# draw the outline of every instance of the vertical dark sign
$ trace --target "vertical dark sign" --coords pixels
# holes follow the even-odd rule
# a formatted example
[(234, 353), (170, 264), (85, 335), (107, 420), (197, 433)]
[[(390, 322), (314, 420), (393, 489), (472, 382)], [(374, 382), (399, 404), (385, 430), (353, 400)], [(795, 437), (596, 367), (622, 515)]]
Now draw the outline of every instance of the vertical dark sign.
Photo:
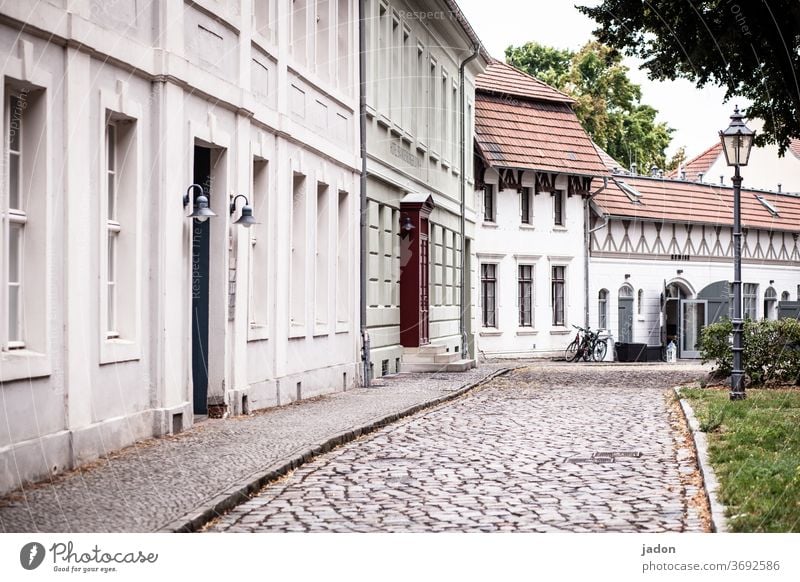
[[(192, 369), (194, 414), (207, 414), (209, 323), (209, 261), (210, 219), (203, 222), (192, 220), (192, 279), (191, 283), (192, 301)], [(204, 193), (211, 201), (210, 152), (208, 148), (194, 147), (194, 183), (199, 184), (203, 187)]]

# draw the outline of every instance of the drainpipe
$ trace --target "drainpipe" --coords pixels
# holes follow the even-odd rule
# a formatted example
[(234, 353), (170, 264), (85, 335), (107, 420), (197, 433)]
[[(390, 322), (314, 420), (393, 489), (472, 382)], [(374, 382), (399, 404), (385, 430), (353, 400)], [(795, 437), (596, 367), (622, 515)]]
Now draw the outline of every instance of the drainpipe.
[(465, 67), (480, 55), (480, 45), (473, 44), (473, 53), (462, 62), (459, 67), (460, 111), (460, 167), (461, 171), (460, 178), (460, 229), (461, 245), (460, 264), (461, 274), (460, 297), (460, 317), (459, 326), (461, 338), (461, 359), (468, 359), (468, 343), (466, 329), (466, 316), (467, 312), (466, 301), (466, 291), (467, 275), (465, 271), (466, 263), (465, 254), (466, 250), (465, 237), (465, 207), (466, 185), (466, 158), (465, 103), (466, 92), (465, 83)]
[(359, 104), (361, 169), (360, 178), (360, 328), (362, 349), (361, 353), (363, 368), (363, 386), (369, 387), (371, 379), (371, 369), (370, 340), (367, 328), (367, 260), (368, 252), (367, 245), (368, 241), (367, 222), (367, 166), (366, 143), (367, 138), (366, 111), (366, 31), (365, 21), (366, 0), (359, 0)]
[(608, 183), (608, 178), (603, 176), (603, 185), (597, 190), (589, 195), (586, 201), (584, 212), (585, 250), (584, 273), (585, 309), (585, 314), (584, 327), (589, 328), (590, 301), (589, 282), (589, 262), (590, 254), (591, 234), (596, 231), (606, 227), (608, 224), (608, 215), (604, 215), (604, 223), (589, 230), (590, 205), (593, 198), (607, 187)]

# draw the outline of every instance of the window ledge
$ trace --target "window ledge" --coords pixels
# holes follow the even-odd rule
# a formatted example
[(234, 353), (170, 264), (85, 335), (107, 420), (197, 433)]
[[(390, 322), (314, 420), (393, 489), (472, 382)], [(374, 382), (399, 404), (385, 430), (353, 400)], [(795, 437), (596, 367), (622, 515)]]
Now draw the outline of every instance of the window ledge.
[(399, 126), (395, 124), (390, 124), (392, 125), (388, 128), (390, 129), (390, 134), (396, 136), (396, 137), (400, 137), (404, 134), (402, 130)]
[(555, 329), (551, 329), (549, 333), (551, 334), (549, 335), (566, 335), (571, 333), (571, 331), (565, 328), (557, 328)]
[(493, 328), (484, 328), (479, 332), (479, 336), (489, 337), (496, 336), (500, 336), (504, 333), (501, 330)]
[(527, 328), (518, 328), (516, 332), (517, 337), (518, 336), (527, 336), (538, 335), (538, 330), (537, 330), (525, 327)]
[(0, 352), (0, 381), (5, 382), (22, 379), (28, 379), (47, 376), (51, 375), (51, 370), (50, 359), (46, 354), (26, 349), (17, 349), (19, 350), (5, 351)]
[(437, 161), (440, 159), (440, 155), (434, 150), (432, 148), (429, 152), (429, 158), (433, 161)]
[(416, 148), (419, 152), (426, 153), (428, 150), (427, 146), (423, 143), (418, 141), (416, 144)]
[(537, 228), (534, 225), (526, 223), (520, 223), (519, 228), (522, 230), (533, 231)]
[(263, 323), (250, 323), (248, 327), (247, 340), (248, 342), (253, 341), (257, 341), (270, 339), (269, 338), (268, 334), (269, 330), (267, 324)]
[(483, 221), (481, 224), (481, 227), (497, 229), (499, 225), (495, 222), (487, 221)]
[(314, 330), (313, 337), (324, 337), (330, 335), (330, 329), (327, 324), (317, 324)]
[(350, 332), (350, 323), (347, 321), (338, 321), (336, 326), (335, 334), (344, 334)]
[(109, 338), (102, 341), (100, 349), (100, 357), (99, 361), (100, 365), (139, 360), (141, 357), (141, 350), (138, 342), (133, 341), (120, 338)]
[(552, 229), (553, 232), (568, 232), (569, 229), (568, 228), (564, 226), (560, 226), (554, 225)]
[(384, 114), (380, 113), (379, 115), (378, 113), (377, 120), (378, 124), (384, 127), (388, 128), (392, 125), (391, 124), (390, 120)]
[(306, 330), (305, 325), (290, 324), (289, 334), (288, 335), (289, 339), (304, 339), (306, 336)]

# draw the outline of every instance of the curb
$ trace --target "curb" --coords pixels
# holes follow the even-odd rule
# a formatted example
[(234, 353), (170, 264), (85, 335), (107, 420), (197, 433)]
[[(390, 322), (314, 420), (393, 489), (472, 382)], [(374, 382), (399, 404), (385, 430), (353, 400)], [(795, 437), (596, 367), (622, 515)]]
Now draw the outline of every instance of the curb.
[(448, 394), (429, 401), (420, 403), (398, 412), (390, 414), (368, 424), (341, 433), (299, 450), (291, 459), (279, 461), (244, 478), (207, 502), (209, 508), (195, 510), (157, 529), (154, 533), (189, 533), (198, 531), (201, 527), (216, 517), (246, 501), (267, 484), (285, 475), (316, 457), (365, 435), (422, 411), (455, 399), (499, 376), (509, 373), (514, 367), (498, 369), (479, 381), (464, 385)]
[(708, 456), (708, 436), (700, 430), (700, 425), (689, 402), (680, 395), (680, 387), (674, 387), (674, 391), (679, 400), (680, 406), (692, 434), (693, 443), (699, 467), (703, 480), (704, 491), (710, 507), (712, 533), (727, 533), (728, 531), (725, 515), (725, 507), (718, 499), (719, 484)]

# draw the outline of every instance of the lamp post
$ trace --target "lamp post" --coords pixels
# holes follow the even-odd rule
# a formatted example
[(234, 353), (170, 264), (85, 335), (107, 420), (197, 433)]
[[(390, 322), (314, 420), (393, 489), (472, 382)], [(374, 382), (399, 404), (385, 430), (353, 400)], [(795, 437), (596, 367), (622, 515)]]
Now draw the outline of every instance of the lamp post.
[(742, 115), (736, 107), (729, 126), (719, 133), (727, 163), (736, 169), (733, 177), (734, 211), (733, 239), (734, 255), (734, 312), (732, 321), (733, 327), (733, 367), (731, 377), (730, 400), (742, 400), (746, 397), (742, 359), (743, 348), (742, 343), (743, 322), (742, 317), (741, 243), (741, 220), (740, 213), (741, 183), (740, 166), (747, 166), (755, 132), (744, 124)]

